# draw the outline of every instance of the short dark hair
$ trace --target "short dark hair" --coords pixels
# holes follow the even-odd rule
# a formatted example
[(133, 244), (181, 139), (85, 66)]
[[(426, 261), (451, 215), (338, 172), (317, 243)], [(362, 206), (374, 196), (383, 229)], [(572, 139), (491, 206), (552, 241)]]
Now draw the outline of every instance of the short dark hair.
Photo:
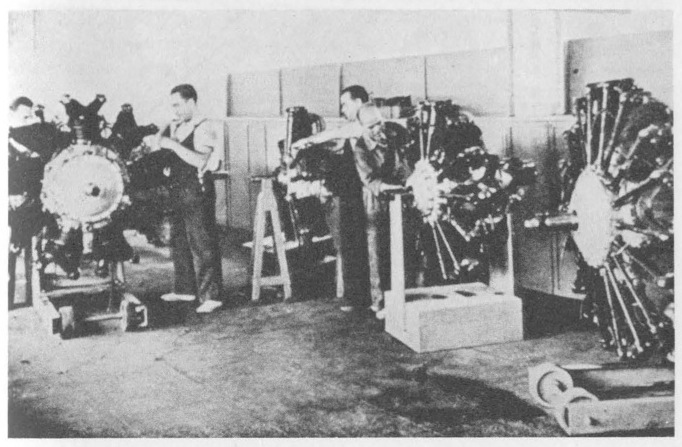
[(20, 96), (10, 103), (10, 107), (9, 105), (10, 110), (15, 111), (22, 105), (31, 108), (33, 107), (33, 103), (29, 98), (24, 96)]
[(360, 99), (363, 103), (367, 103), (369, 99), (369, 96), (365, 88), (359, 85), (352, 85), (343, 89), (340, 96), (346, 93), (349, 93), (352, 99)]
[(196, 102), (198, 97), (197, 93), (195, 89), (192, 85), (188, 84), (181, 84), (174, 87), (171, 91), (170, 95), (177, 93), (184, 99), (187, 100), (192, 99)]

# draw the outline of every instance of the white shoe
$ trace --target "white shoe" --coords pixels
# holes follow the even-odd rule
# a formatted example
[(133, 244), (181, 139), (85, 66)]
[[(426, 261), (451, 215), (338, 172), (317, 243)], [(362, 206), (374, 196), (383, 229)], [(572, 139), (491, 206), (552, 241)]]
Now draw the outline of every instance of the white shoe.
[(188, 294), (168, 293), (161, 296), (161, 299), (167, 302), (176, 302), (180, 301), (187, 302), (191, 302), (195, 300), (195, 295)]
[(386, 317), (386, 309), (384, 308), (382, 308), (375, 313), (376, 318), (379, 320), (384, 320)]
[(212, 300), (208, 300), (204, 302), (196, 309), (197, 314), (198, 313), (210, 313), (214, 311), (214, 310), (219, 308), (224, 304), (220, 301)]

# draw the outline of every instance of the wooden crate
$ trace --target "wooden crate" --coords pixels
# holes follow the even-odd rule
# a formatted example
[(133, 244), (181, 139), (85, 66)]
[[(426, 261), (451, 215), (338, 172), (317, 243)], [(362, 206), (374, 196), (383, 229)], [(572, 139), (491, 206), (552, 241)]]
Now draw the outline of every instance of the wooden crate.
[(389, 291), (386, 298), (387, 313), (386, 331), (418, 353), (523, 340), (522, 317), (522, 304), (520, 298), (498, 292), (482, 283), (465, 284), (411, 289), (405, 290), (405, 301), (403, 309), (391, 309), (396, 301)]

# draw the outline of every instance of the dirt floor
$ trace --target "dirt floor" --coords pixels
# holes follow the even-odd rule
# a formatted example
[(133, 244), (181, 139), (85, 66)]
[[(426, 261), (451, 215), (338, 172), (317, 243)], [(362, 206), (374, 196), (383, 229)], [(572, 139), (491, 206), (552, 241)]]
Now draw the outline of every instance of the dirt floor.
[(210, 315), (198, 316), (189, 304), (167, 304), (158, 299), (172, 285), (172, 267), (167, 249), (157, 249), (135, 238), (142, 262), (128, 267), (128, 289), (148, 305), (151, 319), (149, 329), (123, 333), (118, 330), (116, 321), (85, 328), (80, 335), (67, 341), (49, 333), (32, 308), (16, 308), (9, 312), (9, 436), (48, 438), (77, 437), (458, 437), (565, 436), (556, 421), (533, 403), (528, 391), (527, 367), (549, 361), (560, 364), (615, 362), (614, 355), (601, 349), (596, 331), (576, 323), (577, 303), (526, 297), (526, 337), (525, 341), (418, 355), (383, 331), (383, 324), (365, 313), (342, 313), (334, 296), (331, 271), (316, 273), (316, 291), (297, 290), (293, 302), (282, 302), (275, 293), (265, 293), (261, 302), (253, 303), (248, 299), (249, 252), (225, 237), (223, 265), (228, 306)]

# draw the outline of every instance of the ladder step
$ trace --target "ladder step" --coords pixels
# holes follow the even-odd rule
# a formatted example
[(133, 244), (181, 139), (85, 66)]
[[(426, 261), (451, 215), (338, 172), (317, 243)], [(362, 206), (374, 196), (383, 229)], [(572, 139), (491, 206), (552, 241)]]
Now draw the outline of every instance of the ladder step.
[(82, 319), (81, 321), (88, 322), (95, 322), (104, 321), (123, 318), (122, 317), (122, 315), (119, 311), (119, 313), (105, 313), (94, 315), (89, 316)]
[[(274, 247), (273, 240), (272, 236), (266, 236), (263, 240), (263, 249), (269, 253), (274, 253)], [(285, 241), (285, 251), (293, 250), (299, 248), (300, 244), (296, 241)], [(312, 243), (319, 243), (331, 240), (331, 235), (325, 235), (323, 236), (314, 236), (312, 239)], [(253, 241), (248, 241), (244, 243), (243, 242), (242, 246), (249, 249), (253, 249)]]
[(102, 293), (110, 290), (111, 288), (110, 284), (105, 285), (93, 286), (74, 287), (70, 288), (60, 289), (49, 291), (44, 292), (48, 298), (58, 298), (71, 295), (83, 293), (93, 294)]
[(96, 278), (84, 277), (76, 280), (69, 279), (65, 278), (60, 278), (54, 281), (53, 284), (54, 287), (63, 288), (91, 287), (95, 286), (106, 285), (111, 285), (111, 278)]
[(288, 283), (289, 283), (288, 279), (280, 275), (281, 276), (276, 276), (264, 277), (259, 280), (261, 287), (263, 286), (284, 285)]

